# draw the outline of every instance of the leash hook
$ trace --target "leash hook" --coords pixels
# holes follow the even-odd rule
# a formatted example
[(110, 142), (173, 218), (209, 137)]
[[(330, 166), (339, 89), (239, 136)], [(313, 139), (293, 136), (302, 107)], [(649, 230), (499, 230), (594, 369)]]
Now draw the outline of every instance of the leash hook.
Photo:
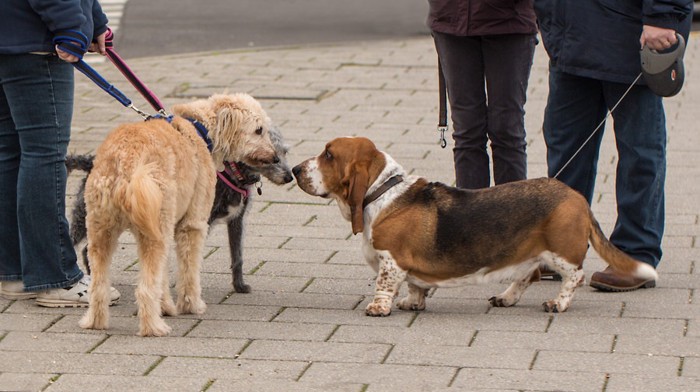
[(152, 116), (147, 113), (139, 109), (132, 104), (129, 104), (127, 107), (133, 110), (143, 117), (144, 119), (148, 119)]
[(440, 132), (439, 142), (441, 147), (444, 149), (447, 145), (447, 142), (445, 137), (445, 133), (448, 129), (448, 126), (438, 126), (437, 130)]

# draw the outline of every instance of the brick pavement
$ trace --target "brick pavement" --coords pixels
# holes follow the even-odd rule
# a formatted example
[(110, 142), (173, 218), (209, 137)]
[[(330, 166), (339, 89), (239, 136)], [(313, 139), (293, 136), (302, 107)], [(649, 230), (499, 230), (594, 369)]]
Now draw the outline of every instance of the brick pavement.
[[(665, 256), (659, 269), (661, 280), (657, 289), (611, 295), (581, 287), (568, 313), (552, 315), (542, 312), (540, 303), (557, 292), (557, 283), (543, 282), (532, 286), (515, 308), (489, 308), (486, 298), (505, 289), (497, 284), (438, 290), (423, 313), (395, 311), (389, 318), (366, 318), (363, 310), (372, 293), (373, 273), (360, 256), (360, 243), (334, 205), (302, 193), (292, 184), (278, 188), (266, 182), (249, 216), (244, 251), (246, 279), (254, 289), (249, 295), (232, 292), (224, 227), (215, 227), (208, 238), (202, 280), (208, 311), (203, 315), (168, 318), (174, 332), (166, 338), (141, 338), (134, 335), (137, 329), (133, 291), (138, 271), (134, 241), (124, 234), (112, 270), (113, 282), (123, 294), (119, 304), (111, 308), (111, 328), (106, 331), (85, 331), (76, 325), (84, 310), (39, 309), (29, 301), (0, 301), (0, 390), (31, 390), (324, 391), (445, 390), (700, 391), (700, 251), (697, 238), (700, 234), (700, 136), (696, 118), (700, 108), (699, 41), (694, 35), (686, 55), (687, 83), (680, 95), (666, 100), (668, 128), (667, 232), (664, 240)], [(217, 92), (248, 92), (259, 98), (292, 147), (289, 160), (294, 163), (318, 153), (327, 140), (340, 135), (366, 135), (416, 174), (453, 184), (451, 151), (438, 148), (435, 127), (437, 109), (435, 54), (429, 37), (404, 40), (220, 52), (129, 60), (130, 66), (168, 105)], [(108, 130), (120, 122), (140, 120), (136, 114), (126, 110), (79, 74), (71, 152), (93, 152)], [(536, 178), (546, 174), (541, 125), (547, 90), (546, 54), (539, 46), (530, 83), (527, 111), (529, 175)], [(611, 132), (606, 132), (593, 209), (608, 234), (614, 221), (615, 154)], [(144, 109), (150, 109), (108, 63), (94, 66)], [(605, 265), (592, 252), (584, 268), (588, 276)], [(68, 183), (73, 198), (79, 177), (75, 174)]]

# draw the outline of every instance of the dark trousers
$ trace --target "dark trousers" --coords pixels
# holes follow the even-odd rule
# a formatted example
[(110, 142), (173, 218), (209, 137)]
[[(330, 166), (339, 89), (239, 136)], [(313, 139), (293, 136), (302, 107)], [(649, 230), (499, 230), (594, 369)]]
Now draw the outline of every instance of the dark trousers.
[[(665, 117), (662, 99), (654, 94), (645, 86), (634, 86), (612, 114), (618, 157), (616, 180), (617, 221), (609, 239), (619, 248), (633, 257), (656, 267), (662, 255), (661, 244), (664, 228), (664, 188), (666, 164), (666, 134)], [(629, 86), (624, 84), (608, 82), (572, 75), (560, 71), (554, 66), (550, 66), (549, 81), (549, 93), (545, 114), (543, 129), (547, 150), (548, 175), (555, 176), (573, 156), (623, 94)], [(601, 128), (564, 169), (558, 178), (584, 195), (590, 204), (593, 197), (599, 151), (603, 133)]]
[(455, 175), (457, 187), (474, 189), (490, 186), (490, 165), (487, 144), (489, 140), (492, 153), (494, 180), (495, 184), (525, 179), (527, 175), (526, 146), (524, 119), (527, 86), (536, 43), (536, 35), (522, 34), (464, 37), (433, 32), (435, 46), (441, 62), (447, 88), (453, 125)]

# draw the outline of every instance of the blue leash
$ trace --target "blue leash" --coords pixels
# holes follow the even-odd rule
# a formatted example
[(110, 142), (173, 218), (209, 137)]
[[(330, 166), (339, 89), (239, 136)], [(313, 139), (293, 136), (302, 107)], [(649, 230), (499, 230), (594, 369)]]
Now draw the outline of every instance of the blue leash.
[(100, 75), (97, 71), (85, 62), (82, 58), (88, 49), (87, 37), (82, 32), (73, 30), (67, 30), (55, 36), (52, 42), (62, 50), (79, 58), (79, 61), (72, 63), (75, 68), (85, 75), (97, 85), (114, 98), (124, 106), (135, 111), (146, 120), (152, 116), (134, 106), (131, 101), (126, 95)]

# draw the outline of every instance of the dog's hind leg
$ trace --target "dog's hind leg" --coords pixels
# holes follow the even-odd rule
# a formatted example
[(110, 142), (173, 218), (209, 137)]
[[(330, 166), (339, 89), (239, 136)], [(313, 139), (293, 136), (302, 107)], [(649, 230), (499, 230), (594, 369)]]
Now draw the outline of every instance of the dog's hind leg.
[(242, 269), (243, 265), (242, 250), (243, 222), (244, 212), (227, 222), (227, 227), (229, 247), (231, 260), (232, 279), (233, 287), (237, 293), (249, 293), (251, 289), (250, 285), (245, 284)]
[(92, 268), (91, 280), (89, 294), (89, 308), (79, 323), (80, 327), (88, 329), (107, 329), (109, 322), (110, 286), (109, 272), (112, 256), (116, 249), (120, 232), (113, 227), (101, 225), (99, 221), (93, 221), (91, 230), (88, 234), (89, 241), (94, 245), (89, 248), (89, 256), (93, 263)]
[(204, 313), (206, 309), (206, 305), (201, 296), (200, 270), (202, 259), (203, 244), (207, 230), (206, 219), (197, 223), (187, 223), (185, 218), (184, 222), (180, 222), (175, 232), (176, 247), (178, 263), (177, 294), (177, 308), (180, 313), (187, 314), (200, 314)]
[(570, 263), (563, 258), (553, 253), (549, 253), (549, 257), (545, 257), (544, 260), (548, 266), (562, 276), (562, 282), (559, 294), (556, 299), (550, 300), (543, 303), (543, 307), (546, 312), (558, 313), (566, 311), (570, 305), (574, 295), (575, 289), (583, 284), (585, 280), (585, 274), (578, 266)]
[(87, 177), (85, 177), (81, 182), (73, 207), (70, 224), (70, 235), (72, 244), (75, 249), (77, 254), (82, 254), (85, 272), (90, 276), (91, 272), (87, 252), (87, 236), (86, 219), (87, 215), (84, 194)]
[(407, 296), (397, 302), (397, 307), (402, 310), (411, 310), (415, 311), (424, 310), (426, 305), (425, 303), (425, 299), (428, 289), (425, 289), (411, 283), (408, 283), (408, 290), (409, 292)]
[(489, 303), (495, 307), (509, 307), (514, 305), (519, 301), (526, 289), (530, 286), (533, 281), (533, 275), (538, 273), (537, 267), (539, 266), (540, 258), (537, 258), (531, 265), (529, 269), (525, 273), (523, 277), (515, 279), (507, 289), (503, 293), (489, 298)]
[(138, 305), (139, 331), (139, 336), (164, 336), (170, 333), (171, 329), (162, 318), (161, 302), (163, 295), (163, 276), (167, 267), (167, 250), (168, 244), (161, 238), (155, 239), (149, 238), (136, 231), (135, 235), (138, 245), (138, 250), (140, 261), (140, 268), (139, 281), (135, 293), (136, 301)]
[(177, 316), (178, 312), (175, 304), (173, 300), (170, 291), (169, 270), (166, 264), (166, 267), (162, 269), (161, 286), (162, 284), (161, 309), (161, 314), (169, 316)]

